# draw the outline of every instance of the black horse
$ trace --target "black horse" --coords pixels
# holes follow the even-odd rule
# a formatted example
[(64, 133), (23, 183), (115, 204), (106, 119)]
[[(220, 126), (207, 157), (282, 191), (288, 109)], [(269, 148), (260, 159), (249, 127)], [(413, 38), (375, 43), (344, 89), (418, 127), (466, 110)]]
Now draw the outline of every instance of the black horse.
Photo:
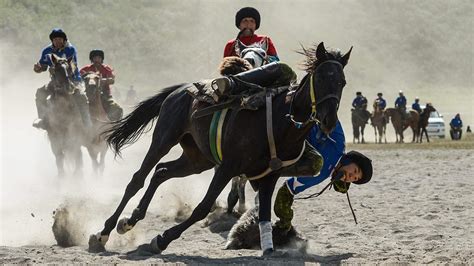
[[(170, 242), (178, 238), (190, 226), (206, 217), (219, 194), (233, 177), (244, 174), (248, 177), (252, 177), (264, 174), (261, 178), (250, 180), (252, 187), (259, 191), (259, 222), (269, 222), (271, 217), (271, 197), (282, 169), (273, 160), (270, 168), (271, 155), (266, 126), (267, 108), (262, 108), (256, 111), (242, 110), (230, 110), (223, 128), (222, 153), (222, 162), (218, 165), (211, 152), (209, 140), (209, 131), (212, 115), (197, 118), (193, 116), (193, 112), (208, 105), (195, 100), (185, 91), (189, 84), (180, 84), (165, 89), (153, 97), (140, 103), (136, 109), (126, 117), (116, 123), (109, 133), (108, 141), (117, 154), (124, 145), (135, 142), (144, 131), (148, 123), (157, 117), (151, 145), (140, 168), (133, 176), (117, 209), (106, 222), (102, 231), (89, 238), (89, 251), (103, 251), (110, 233), (117, 224), (120, 215), (128, 202), (144, 185), (146, 177), (156, 164), (156, 169), (142, 199), (130, 218), (122, 219), (117, 228), (119, 232), (123, 233), (129, 230), (140, 220), (144, 218), (150, 202), (158, 186), (169, 179), (196, 174), (218, 166), (205, 196), (187, 220), (167, 230), (161, 235), (156, 236), (148, 247), (154, 252), (159, 253), (167, 248)], [(337, 51), (327, 51), (322, 42), (316, 47), (302, 51), (307, 56), (306, 69), (308, 73), (302, 80), (300, 85), (291, 96), (280, 94), (273, 99), (272, 108), (273, 134), (277, 157), (283, 161), (295, 160), (301, 156), (305, 139), (314, 123), (319, 122), (322, 130), (328, 133), (334, 129), (338, 119), (337, 112), (343, 89), (346, 83), (343, 69), (349, 59), (351, 50), (344, 55)], [(184, 150), (181, 157), (174, 161), (157, 163), (178, 142)], [(273, 247), (264, 249), (264, 253), (272, 252)]]

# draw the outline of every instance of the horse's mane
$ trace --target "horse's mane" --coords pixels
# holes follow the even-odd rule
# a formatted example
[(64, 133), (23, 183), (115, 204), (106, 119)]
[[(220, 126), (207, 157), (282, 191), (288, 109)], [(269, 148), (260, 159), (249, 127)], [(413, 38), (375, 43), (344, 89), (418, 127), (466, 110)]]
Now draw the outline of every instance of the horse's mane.
[[(318, 44), (314, 44), (313, 47), (307, 48), (305, 48), (302, 44), (302, 50), (296, 52), (303, 55), (306, 56), (305, 62), (301, 63), (301, 65), (302, 69), (306, 71), (308, 73), (313, 73), (315, 69), (316, 69), (320, 62), (316, 56), (316, 52)], [(343, 55), (339, 49), (328, 48), (327, 51), (326, 56), (327, 54), (329, 60), (337, 60), (342, 59)]]

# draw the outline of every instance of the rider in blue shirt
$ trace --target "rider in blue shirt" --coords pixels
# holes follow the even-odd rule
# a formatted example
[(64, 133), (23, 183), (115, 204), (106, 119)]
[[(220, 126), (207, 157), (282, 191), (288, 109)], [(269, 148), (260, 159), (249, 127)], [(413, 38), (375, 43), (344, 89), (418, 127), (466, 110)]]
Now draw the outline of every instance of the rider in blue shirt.
[(460, 117), (460, 113), (456, 114), (454, 118), (451, 120), (450, 125), (452, 127), (456, 127), (461, 128), (463, 126), (462, 121)]
[(386, 100), (382, 98), (383, 94), (381, 92), (377, 93), (377, 95), (378, 96), (375, 100), (376, 105), (378, 106), (380, 110), (384, 110), (386, 107)]
[(417, 97), (416, 96), (415, 101), (412, 105), (412, 109), (418, 111), (416, 112), (420, 113), (422, 112), (419, 102), (419, 98)]
[[(42, 52), (41, 57), (37, 63), (33, 67), (34, 72), (41, 73), (54, 66), (51, 60), (51, 54), (54, 54), (60, 57), (70, 59), (76, 67), (74, 68), (73, 77), (75, 88), (72, 97), (81, 115), (83, 122), (86, 127), (91, 127), (92, 125), (89, 111), (88, 100), (83, 90), (82, 81), (77, 64), (77, 53), (75, 47), (68, 41), (66, 33), (62, 29), (56, 28), (52, 30), (49, 36), (51, 44), (44, 48)], [(36, 104), (39, 118), (33, 123), (33, 126), (40, 129), (47, 129), (49, 125), (47, 120), (48, 106), (47, 98), (52, 92), (54, 83), (50, 82), (48, 84), (36, 90)]]
[(400, 112), (403, 123), (406, 117), (406, 107), (407, 101), (405, 96), (404, 95), (402, 90), (400, 90), (399, 93), (399, 98), (398, 96), (395, 102), (395, 108)]
[(372, 173), (372, 167), (371, 160), (362, 154), (355, 151), (345, 152), (345, 136), (339, 120), (333, 132), (328, 135), (324, 134), (317, 125), (312, 128), (309, 135), (306, 140), (320, 153), (323, 158), (323, 165), (318, 175), (314, 176), (308, 176), (292, 177), (286, 180), (284, 184), (278, 191), (274, 206), (275, 213), (280, 220), (275, 224), (284, 231), (291, 230), (291, 221), (293, 217), (293, 211), (291, 208), (293, 201), (295, 195), (311, 187), (321, 183), (328, 178), (338, 176), (336, 181), (333, 183), (335, 190), (342, 193), (346, 193), (349, 187), (350, 183), (361, 184), (367, 183), (371, 179)]
[(361, 92), (356, 92), (356, 98), (353, 100), (352, 105), (355, 109), (361, 109), (366, 110), (367, 108), (367, 101), (366, 97), (363, 96)]

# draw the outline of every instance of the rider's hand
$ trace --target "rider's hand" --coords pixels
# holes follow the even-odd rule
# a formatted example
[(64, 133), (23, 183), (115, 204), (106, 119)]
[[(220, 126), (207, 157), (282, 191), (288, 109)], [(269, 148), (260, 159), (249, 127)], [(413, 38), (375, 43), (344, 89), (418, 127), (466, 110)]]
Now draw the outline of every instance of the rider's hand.
[(35, 63), (37, 64), (34, 64), (33, 68), (34, 72), (39, 73), (43, 72), (42, 71), (42, 67), (40, 63)]

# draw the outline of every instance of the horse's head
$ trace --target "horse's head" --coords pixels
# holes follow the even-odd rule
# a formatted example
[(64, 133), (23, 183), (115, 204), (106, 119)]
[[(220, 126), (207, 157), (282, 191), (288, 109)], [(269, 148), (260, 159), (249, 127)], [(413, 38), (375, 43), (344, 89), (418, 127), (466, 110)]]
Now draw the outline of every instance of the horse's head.
[(337, 112), (344, 87), (346, 83), (344, 72), (344, 68), (348, 62), (352, 50), (352, 46), (346, 54), (342, 55), (339, 50), (326, 50), (322, 41), (316, 48), (306, 49), (303, 48), (303, 52), (307, 57), (305, 65), (307, 71), (310, 75), (310, 79), (311, 89), (314, 93), (314, 97), (316, 108), (315, 118), (320, 124), (322, 131), (329, 134), (335, 127), (338, 120)]
[(432, 113), (430, 112), (435, 112), (436, 110), (432, 104), (431, 103), (427, 103), (425, 109), (423, 109), (427, 112)]
[(247, 46), (237, 39), (237, 43), (240, 51), (239, 56), (240, 57), (246, 60), (255, 68), (255, 67), (259, 67), (268, 62), (267, 57), (268, 41), (265, 39), (264, 41)]
[(52, 83), (53, 83), (54, 91), (55, 93), (64, 94), (70, 94), (74, 91), (73, 80), (73, 74), (76, 67), (71, 57), (68, 59), (60, 57), (54, 54), (50, 54), (51, 58), (52, 66), (50, 70)]
[(88, 72), (90, 73), (86, 73), (83, 78), (84, 79), (84, 83), (86, 87), (86, 92), (89, 94), (93, 94), (97, 92), (100, 87), (101, 78), (100, 73), (96, 72)]

